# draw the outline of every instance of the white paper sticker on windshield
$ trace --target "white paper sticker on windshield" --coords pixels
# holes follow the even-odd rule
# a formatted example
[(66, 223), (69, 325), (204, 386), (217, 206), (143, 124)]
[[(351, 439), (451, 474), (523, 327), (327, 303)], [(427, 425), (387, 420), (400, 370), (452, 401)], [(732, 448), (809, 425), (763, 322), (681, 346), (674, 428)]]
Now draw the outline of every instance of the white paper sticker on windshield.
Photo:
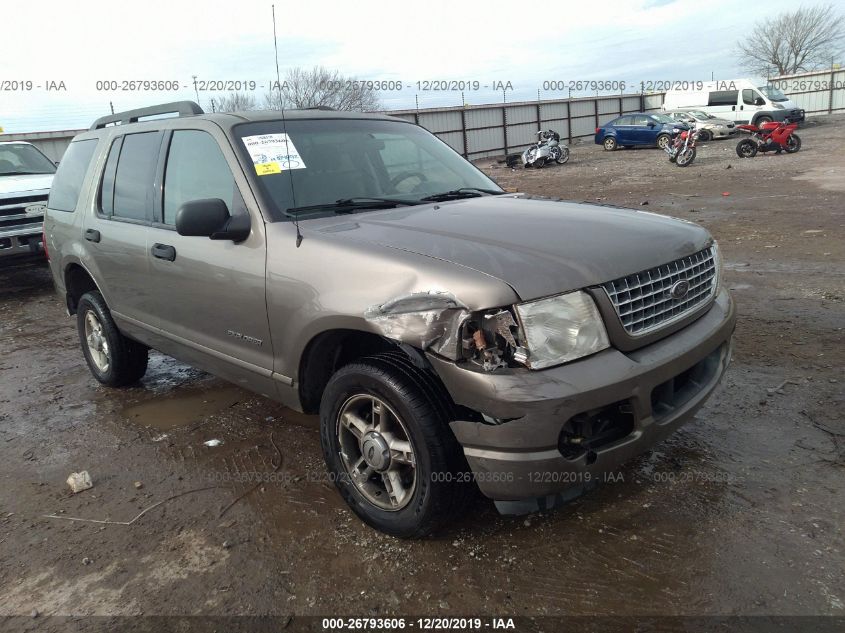
[(242, 139), (253, 162), (258, 175), (278, 174), (285, 170), (300, 169), (306, 168), (305, 163), (288, 135), (284, 133), (247, 136)]

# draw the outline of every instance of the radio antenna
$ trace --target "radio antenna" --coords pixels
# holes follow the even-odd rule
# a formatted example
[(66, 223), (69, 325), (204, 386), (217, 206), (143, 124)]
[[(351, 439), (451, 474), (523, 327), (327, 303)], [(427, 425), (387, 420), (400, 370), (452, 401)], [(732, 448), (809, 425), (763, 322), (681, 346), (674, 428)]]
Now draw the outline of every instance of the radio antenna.
[[(278, 93), (279, 105), (281, 112), (286, 151), (289, 153), (285, 113), (285, 105), (281, 86), (279, 64), (277, 36), (275, 13), (275, 4), (271, 5), (273, 29), (276, 74), (277, 78), (276, 85)], [(303, 237), (299, 225), (298, 219), (294, 214), (293, 221), (296, 231), (296, 245), (298, 249), (302, 243)], [(293, 180), (293, 176), (288, 169), (289, 175), (293, 206), (295, 207), (296, 203)]]

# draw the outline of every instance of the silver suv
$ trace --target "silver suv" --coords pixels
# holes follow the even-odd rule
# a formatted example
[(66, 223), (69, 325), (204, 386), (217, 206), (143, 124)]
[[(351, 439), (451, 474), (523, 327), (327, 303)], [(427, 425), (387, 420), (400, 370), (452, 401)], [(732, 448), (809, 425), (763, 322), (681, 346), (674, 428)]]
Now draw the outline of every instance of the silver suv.
[(56, 169), (54, 163), (43, 154), (33, 145), (26, 142), (0, 142), (0, 262), (12, 256), (24, 256), (40, 254), (42, 250), (42, 232), (43, 218), (49, 192)]
[[(464, 509), (467, 494), (479, 489), (507, 514), (548, 508), (583, 491), (687, 421), (718, 383), (728, 363), (735, 320), (732, 300), (722, 284), (719, 249), (707, 231), (697, 225), (643, 212), (509, 194), (425, 129), (388, 116), (319, 110), (205, 115), (195, 103), (183, 102), (105, 117), (74, 139), (62, 161), (48, 205), (45, 228), (56, 289), (77, 321), (82, 350), (96, 380), (114, 387), (136, 383), (144, 374), (151, 347), (297, 409), (320, 415), (321, 443), (329, 475), (352, 510), (371, 526), (400, 537), (425, 535)], [(137, 122), (173, 110), (180, 116)]]

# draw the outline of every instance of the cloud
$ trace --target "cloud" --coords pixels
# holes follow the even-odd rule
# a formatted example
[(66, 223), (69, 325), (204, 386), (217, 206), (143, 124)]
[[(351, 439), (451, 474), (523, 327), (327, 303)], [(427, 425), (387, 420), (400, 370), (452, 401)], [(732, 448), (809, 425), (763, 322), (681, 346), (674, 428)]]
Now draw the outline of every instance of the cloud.
[[(507, 100), (534, 99), (546, 80), (623, 80), (636, 86), (643, 80), (691, 80), (742, 76), (732, 50), (748, 24), (731, 20), (736, 6), (727, 0), (710, 0), (705, 7), (699, 0), (605, 0), (589, 3), (548, 3), (532, 6), (501, 0), (462, 2), (435, 0), (417, 5), (371, 0), (275, 3), (281, 69), (320, 64), (363, 79), (403, 81), (403, 90), (381, 94), (385, 106), (413, 107), (418, 97), (421, 106), (460, 104), (460, 91), (422, 91), (416, 82), (444, 80), (477, 80), (483, 87), (495, 81), (510, 82), (514, 87)], [(43, 86), (48, 80), (65, 82), (65, 92), (47, 92), (42, 89), (0, 93), (0, 124), (7, 132), (86, 127), (96, 117), (109, 112), (180, 99), (197, 99), (192, 80), (251, 80), (267, 86), (276, 76), (270, 1), (262, 0), (240, 1), (207, 0), (200, 4), (149, 0), (130, 13), (110, 0), (68, 3), (53, 1), (20, 3), (15, 9), (15, 24), (35, 26), (6, 30), (0, 43), (0, 79), (24, 79)], [(173, 91), (97, 90), (97, 81), (176, 80), (180, 89)], [(485, 89), (464, 93), (471, 103), (498, 102), (502, 94)], [(745, 7), (754, 14), (791, 6), (791, 0), (772, 0)], [(210, 109), (210, 99), (221, 94), (210, 90), (199, 94), (200, 105)], [(545, 97), (567, 96), (559, 93), (541, 94)], [(267, 87), (258, 89), (260, 99)]]

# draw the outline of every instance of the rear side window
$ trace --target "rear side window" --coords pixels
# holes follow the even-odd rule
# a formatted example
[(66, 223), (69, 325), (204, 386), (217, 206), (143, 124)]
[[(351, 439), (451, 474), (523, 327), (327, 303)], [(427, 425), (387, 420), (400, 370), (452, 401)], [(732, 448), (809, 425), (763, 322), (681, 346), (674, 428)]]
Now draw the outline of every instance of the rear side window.
[(714, 91), (709, 93), (708, 106), (732, 106), (737, 104), (738, 94), (737, 89), (732, 91)]
[(239, 202), (240, 196), (236, 189), (233, 174), (218, 144), (212, 136), (206, 132), (197, 130), (175, 130), (172, 135), (165, 172), (163, 201), (164, 209), (163, 223), (174, 226), (177, 211), (183, 203), (200, 199), (217, 198), (224, 201), (232, 214), (241, 206)]
[(49, 196), (48, 207), (54, 210), (69, 212), (75, 211), (83, 182), (99, 139), (94, 138), (71, 142), (60, 162), (59, 167), (53, 180)]
[(114, 180), (123, 137), (118, 137), (113, 142), (108, 155), (101, 183), (99, 195), (99, 208), (101, 213), (109, 216), (113, 214), (114, 191)]
[(161, 138), (160, 131), (124, 135), (114, 178), (114, 193), (112, 213), (114, 217), (136, 220), (151, 220), (154, 196), (154, 179)]

